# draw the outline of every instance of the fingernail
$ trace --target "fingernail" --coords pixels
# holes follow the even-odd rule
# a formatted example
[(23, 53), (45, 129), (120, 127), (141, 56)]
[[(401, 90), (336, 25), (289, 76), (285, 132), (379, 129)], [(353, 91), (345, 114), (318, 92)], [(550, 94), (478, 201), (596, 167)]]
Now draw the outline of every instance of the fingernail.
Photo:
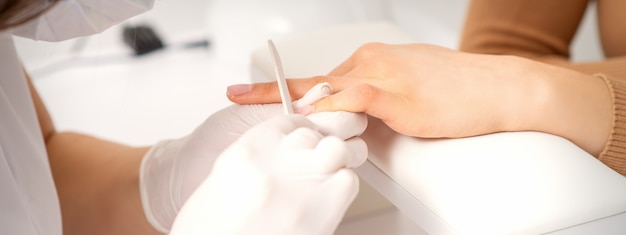
[(305, 116), (309, 114), (313, 111), (313, 106), (311, 105), (304, 105), (306, 106), (298, 107), (293, 111), (297, 114), (305, 115)]
[(243, 95), (251, 91), (251, 85), (249, 84), (238, 84), (236, 85), (232, 85), (228, 87), (227, 88), (227, 94), (230, 96), (238, 96)]

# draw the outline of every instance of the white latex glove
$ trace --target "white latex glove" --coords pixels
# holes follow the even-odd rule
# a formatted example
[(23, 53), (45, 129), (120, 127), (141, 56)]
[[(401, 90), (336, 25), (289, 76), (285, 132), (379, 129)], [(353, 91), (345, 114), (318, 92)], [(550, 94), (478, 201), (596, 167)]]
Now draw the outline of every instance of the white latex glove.
[[(140, 171), (140, 190), (144, 211), (148, 220), (154, 228), (161, 232), (166, 233), (170, 228), (178, 212), (183, 204), (196, 188), (210, 174), (214, 161), (220, 153), (250, 128), (274, 116), (283, 115), (280, 103), (267, 105), (233, 105), (219, 111), (212, 115), (189, 135), (179, 139), (163, 141), (157, 144), (144, 156)], [(307, 116), (317, 125), (321, 133), (337, 136), (341, 139), (347, 139), (361, 134), (367, 126), (367, 119), (365, 115), (346, 112), (332, 112), (330, 113), (318, 113)], [(301, 99), (294, 104), (297, 106), (308, 105), (331, 93), (329, 85), (323, 82), (314, 87)]]
[(333, 136), (325, 137), (315, 130), (316, 126), (304, 117), (297, 115), (287, 115), (273, 118), (253, 128), (227, 149), (217, 160), (212, 173), (199, 187), (185, 204), (177, 218), (171, 231), (172, 235), (210, 234), (231, 235), (263, 234), (274, 235), (329, 235), (333, 233), (358, 191), (358, 178), (351, 168), (357, 167), (365, 161), (367, 156), (367, 148), (364, 141), (357, 137), (345, 141)]

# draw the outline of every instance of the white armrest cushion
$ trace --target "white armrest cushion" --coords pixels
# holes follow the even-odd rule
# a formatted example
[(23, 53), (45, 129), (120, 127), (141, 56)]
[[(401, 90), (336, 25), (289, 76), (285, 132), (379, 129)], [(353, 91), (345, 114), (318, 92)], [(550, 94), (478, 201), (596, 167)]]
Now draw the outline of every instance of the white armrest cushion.
[[(386, 175), (378, 175), (378, 184), (391, 184), (395, 182), (415, 200), (398, 201), (389, 197), (388, 192), (380, 191), (410, 217), (416, 219), (423, 229), (434, 234), (544, 234), (626, 212), (626, 179), (569, 141), (557, 136), (535, 132), (518, 132), (500, 133), (469, 138), (428, 140), (399, 135), (377, 120), (371, 119), (364, 137), (370, 149), (369, 161)], [(376, 190), (381, 187), (368, 180)], [(624, 229), (623, 222), (614, 225)], [(361, 173), (362, 178), (368, 178)]]

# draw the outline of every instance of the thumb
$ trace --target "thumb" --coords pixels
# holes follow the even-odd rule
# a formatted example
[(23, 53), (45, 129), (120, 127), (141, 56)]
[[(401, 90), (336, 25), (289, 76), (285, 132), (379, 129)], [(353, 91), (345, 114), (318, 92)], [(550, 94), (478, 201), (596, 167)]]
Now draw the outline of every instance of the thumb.
[(386, 111), (385, 107), (395, 103), (393, 96), (385, 92), (379, 88), (366, 83), (362, 83), (343, 90), (334, 94), (323, 98), (313, 104), (314, 105), (301, 107), (296, 109), (297, 113), (306, 115), (310, 113), (327, 112), (344, 111), (358, 113), (362, 112), (378, 118), (384, 117)]

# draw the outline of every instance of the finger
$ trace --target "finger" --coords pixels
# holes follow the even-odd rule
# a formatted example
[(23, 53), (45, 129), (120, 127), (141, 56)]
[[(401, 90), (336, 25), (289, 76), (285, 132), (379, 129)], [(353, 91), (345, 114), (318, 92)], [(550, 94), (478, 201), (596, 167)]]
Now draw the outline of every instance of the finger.
[(367, 158), (367, 146), (363, 140), (359, 138), (353, 138), (347, 141), (343, 141), (335, 137), (328, 137), (324, 138), (318, 133), (313, 130), (304, 128), (300, 128), (286, 136), (279, 147), (282, 151), (269, 161), (276, 162), (280, 164), (272, 164), (275, 173), (285, 175), (314, 176), (329, 174), (333, 173), (343, 168), (355, 168), (361, 165)]
[(318, 132), (312, 129), (308, 128), (298, 128), (284, 137), (281, 143), (281, 148), (296, 149), (314, 149), (322, 138), (324, 138), (324, 136)]
[(332, 87), (326, 82), (322, 82), (324, 83), (319, 83), (317, 84), (308, 91), (307, 92), (303, 97), (294, 102), (293, 103), (294, 108), (297, 108), (305, 106), (310, 105), (322, 98), (332, 94)]
[(276, 152), (270, 158), (266, 159), (272, 169), (273, 174), (279, 175), (306, 176), (319, 176), (321, 172), (324, 174), (327, 172), (324, 163), (314, 151), (319, 143), (324, 137), (318, 132), (309, 128), (299, 128), (284, 137), (279, 145), (275, 146)]
[[(295, 175), (302, 177), (319, 176), (333, 173), (342, 168), (345, 168), (351, 153), (345, 143), (341, 140), (335, 137), (325, 137), (314, 141), (316, 145), (311, 148), (311, 143), (306, 144), (302, 143), (296, 143), (290, 139), (289, 143), (282, 143), (279, 147), (279, 153), (270, 160), (273, 162), (278, 162), (281, 164), (272, 164), (274, 174)], [(300, 135), (299, 140), (306, 141)], [(293, 132), (289, 135), (301, 134)]]
[[(245, 143), (258, 144), (263, 149), (271, 148), (273, 145), (272, 141), (277, 142), (281, 140), (286, 135), (294, 131), (295, 129), (303, 127), (313, 129), (317, 129), (316, 125), (306, 118), (299, 115), (281, 115), (265, 121), (254, 127), (244, 134), (240, 139), (240, 141)], [(269, 142), (265, 146), (266, 142)]]
[[(319, 173), (331, 173), (335, 172), (340, 169), (349, 167), (347, 166), (352, 163), (354, 158), (357, 157), (352, 154), (358, 154), (357, 151), (363, 150), (351, 149), (349, 148), (348, 144), (344, 141), (336, 137), (330, 137), (322, 138), (315, 149), (314, 157), (318, 160), (317, 166), (319, 167)], [(352, 145), (349, 147), (357, 147), (358, 142), (351, 142), (356, 145)]]
[(360, 166), (367, 160), (368, 154), (368, 148), (366, 142), (362, 139), (358, 137), (345, 140), (348, 151), (349, 157), (346, 163), (346, 168), (356, 168)]
[[(232, 85), (227, 88), (227, 96), (232, 102), (240, 104), (271, 103), (276, 103), (281, 102), (280, 93), (278, 86), (276, 82), (268, 82), (266, 83), (244, 84)], [(308, 91), (317, 84), (325, 81), (325, 79), (318, 77), (312, 77), (314, 78), (300, 79), (287, 79), (287, 83), (289, 87), (289, 92), (292, 99), (298, 99), (304, 95)]]
[(372, 85), (365, 83), (360, 84), (321, 99), (313, 105), (311, 112), (315, 113), (320, 112), (325, 112), (344, 111), (358, 113), (365, 113), (380, 119), (386, 120), (393, 119), (392, 114), (392, 109), (406, 102), (402, 97), (396, 96), (392, 93), (388, 93), (381, 89)]
[[(268, 83), (242, 84), (229, 86), (227, 89), (227, 95), (228, 99), (237, 104), (253, 104), (276, 103), (281, 102), (279, 90), (276, 82), (272, 82)], [(357, 81), (356, 79), (345, 79), (336, 77), (318, 76), (317, 77), (293, 79), (287, 79), (287, 81), (292, 99), (299, 99), (305, 95), (309, 90), (317, 84), (327, 82), (332, 87), (333, 91), (340, 91)]]
[(224, 112), (219, 113), (219, 117), (211, 121), (220, 120), (231, 120), (234, 124), (227, 126), (234, 132), (242, 133), (246, 130), (260, 123), (276, 116), (283, 115), (283, 109), (281, 103), (274, 103), (272, 104), (262, 104), (240, 105), (232, 105), (227, 108)]
[(356, 113), (350, 112), (339, 111), (335, 112), (323, 112), (313, 113), (307, 116), (307, 118), (317, 125), (319, 132), (325, 135), (337, 136), (341, 139), (345, 140), (355, 136), (361, 135), (367, 127), (367, 116), (362, 113)]

